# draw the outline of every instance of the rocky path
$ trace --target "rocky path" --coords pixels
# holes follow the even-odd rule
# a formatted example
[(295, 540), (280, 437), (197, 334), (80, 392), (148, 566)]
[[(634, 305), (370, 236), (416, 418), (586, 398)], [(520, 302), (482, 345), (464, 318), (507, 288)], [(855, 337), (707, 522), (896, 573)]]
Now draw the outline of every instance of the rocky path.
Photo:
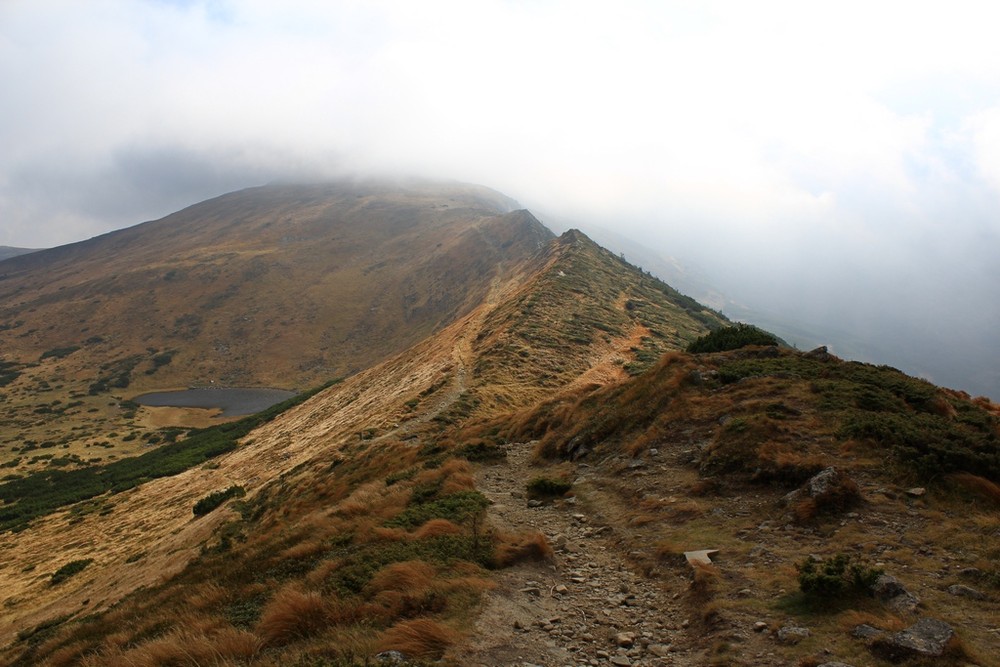
[(490, 510), (490, 523), (500, 531), (521, 532), (534, 529), (543, 533), (556, 551), (552, 562), (516, 566), (500, 573), (497, 590), (488, 595), (472, 636), (456, 658), (462, 665), (524, 665), (567, 666), (596, 665), (644, 666), (705, 664), (685, 645), (685, 609), (681, 599), (684, 590), (667, 591), (662, 582), (650, 580), (630, 568), (624, 554), (617, 547), (615, 527), (603, 524), (572, 499), (538, 505), (525, 499), (526, 483), (539, 472), (530, 465), (532, 443), (512, 444), (506, 463), (480, 468), (476, 486), (494, 503)]

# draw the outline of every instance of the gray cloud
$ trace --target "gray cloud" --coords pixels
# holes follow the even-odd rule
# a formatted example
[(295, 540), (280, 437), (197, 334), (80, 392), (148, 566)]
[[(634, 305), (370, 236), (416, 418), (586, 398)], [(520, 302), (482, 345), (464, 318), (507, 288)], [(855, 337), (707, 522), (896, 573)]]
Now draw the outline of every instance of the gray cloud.
[[(0, 245), (43, 246), (65, 243), (163, 215), (212, 195), (273, 180), (312, 179), (359, 173), (415, 174), (484, 183), (512, 196), (550, 220), (605, 227), (700, 269), (730, 300), (798, 322), (815, 332), (844, 330), (839, 340), (876, 341), (875, 354), (906, 352), (905, 366), (944, 382), (1000, 397), (997, 361), (985, 361), (946, 378), (942, 371), (999, 349), (998, 322), (1000, 216), (1000, 65), (994, 56), (996, 15), (981, 3), (951, 3), (946, 14), (907, 3), (842, 3), (825, 8), (794, 2), (623, 2), (610, 11), (604, 3), (517, 0), (337, 3), (206, 0), (96, 0), (87, 3), (13, 0), (0, 4), (0, 146)], [(933, 364), (927, 359), (957, 346), (966, 351)]]

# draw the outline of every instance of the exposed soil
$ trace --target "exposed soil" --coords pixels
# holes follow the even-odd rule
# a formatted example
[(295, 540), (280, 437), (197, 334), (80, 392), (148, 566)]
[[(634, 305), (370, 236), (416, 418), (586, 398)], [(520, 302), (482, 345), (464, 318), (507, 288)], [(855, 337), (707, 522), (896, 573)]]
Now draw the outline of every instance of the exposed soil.
[(702, 651), (689, 643), (685, 629), (688, 613), (683, 600), (683, 581), (670, 585), (637, 572), (621, 549), (616, 529), (573, 497), (531, 506), (525, 496), (526, 483), (540, 472), (531, 465), (532, 442), (511, 445), (505, 464), (480, 467), (476, 486), (492, 501), (490, 520), (498, 530), (515, 532), (531, 529), (541, 531), (556, 550), (551, 562), (521, 565), (504, 571), (498, 577), (498, 588), (488, 595), (470, 641), (455, 653), (461, 665), (579, 665), (583, 664), (656, 665), (703, 665)]

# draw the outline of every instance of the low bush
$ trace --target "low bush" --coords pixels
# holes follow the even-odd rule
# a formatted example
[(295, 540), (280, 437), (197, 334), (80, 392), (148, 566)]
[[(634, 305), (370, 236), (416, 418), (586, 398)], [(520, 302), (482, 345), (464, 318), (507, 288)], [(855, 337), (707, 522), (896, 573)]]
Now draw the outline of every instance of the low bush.
[(458, 455), (470, 461), (479, 462), (487, 462), (500, 461), (506, 459), (506, 453), (499, 445), (482, 440), (478, 440), (467, 444), (457, 450)]
[(846, 554), (840, 553), (821, 562), (809, 556), (797, 566), (800, 591), (807, 596), (834, 600), (862, 595), (870, 595), (878, 578), (884, 573), (881, 569), (870, 567), (863, 563), (856, 561)]
[(739, 323), (733, 326), (724, 327), (711, 332), (695, 340), (688, 346), (687, 351), (693, 353), (705, 353), (726, 351), (741, 348), (749, 345), (778, 346), (778, 339), (772, 334), (752, 325)]
[(79, 573), (92, 563), (94, 559), (82, 559), (72, 561), (62, 566), (56, 572), (52, 574), (50, 581), (50, 585), (56, 585)]
[(80, 346), (74, 346), (70, 346), (55, 348), (46, 351), (41, 354), (39, 361), (42, 361), (48, 358), (53, 358), (60, 359), (65, 357), (80, 349)]
[(192, 511), (195, 516), (203, 516), (209, 513), (230, 499), (245, 496), (245, 489), (239, 485), (234, 485), (224, 490), (214, 492), (200, 499), (194, 506)]
[(460, 491), (437, 498), (422, 500), (409, 506), (398, 515), (386, 523), (386, 527), (397, 527), (409, 529), (415, 528), (433, 519), (445, 519), (455, 523), (463, 523), (480, 514), (489, 505), (489, 501), (480, 493), (476, 491)]
[(539, 499), (561, 497), (571, 490), (572, 484), (569, 480), (541, 476), (530, 480), (527, 484), (527, 490), (528, 496), (535, 499)]

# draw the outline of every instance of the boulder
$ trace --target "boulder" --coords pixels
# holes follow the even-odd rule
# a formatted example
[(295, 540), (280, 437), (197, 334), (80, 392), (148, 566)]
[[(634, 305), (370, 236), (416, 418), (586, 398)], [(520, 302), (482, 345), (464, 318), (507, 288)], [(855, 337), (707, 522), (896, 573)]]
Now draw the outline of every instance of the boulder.
[(816, 508), (824, 511), (844, 509), (855, 503), (860, 497), (856, 483), (843, 471), (835, 467), (830, 467), (821, 471), (812, 477), (801, 487), (787, 494), (782, 501), (785, 506), (793, 506), (801, 500), (812, 499), (815, 503)]
[(912, 613), (920, 603), (920, 599), (908, 591), (894, 576), (883, 574), (877, 579), (873, 588), (873, 592), (876, 598), (892, 610), (899, 612)]
[(631, 632), (621, 632), (616, 635), (615, 642), (618, 647), (629, 648), (633, 646), (635, 642), (635, 633)]
[(884, 634), (882, 631), (868, 624), (862, 624), (855, 627), (851, 632), (852, 637), (866, 641), (871, 640)]
[(948, 593), (955, 596), (965, 597), (976, 600), (986, 600), (986, 595), (980, 591), (971, 587), (959, 584), (955, 585), (952, 585), (947, 588)]
[(804, 357), (820, 361), (827, 361), (833, 357), (828, 351), (828, 347), (824, 345), (803, 354)]
[(953, 628), (946, 623), (937, 619), (925, 617), (904, 630), (877, 638), (872, 645), (872, 651), (893, 661), (900, 661), (915, 657), (926, 657), (935, 658), (940, 657), (944, 654), (955, 634)]
[(788, 644), (796, 644), (812, 635), (807, 628), (796, 626), (787, 625), (781, 627), (777, 633), (777, 637), (780, 642)]

